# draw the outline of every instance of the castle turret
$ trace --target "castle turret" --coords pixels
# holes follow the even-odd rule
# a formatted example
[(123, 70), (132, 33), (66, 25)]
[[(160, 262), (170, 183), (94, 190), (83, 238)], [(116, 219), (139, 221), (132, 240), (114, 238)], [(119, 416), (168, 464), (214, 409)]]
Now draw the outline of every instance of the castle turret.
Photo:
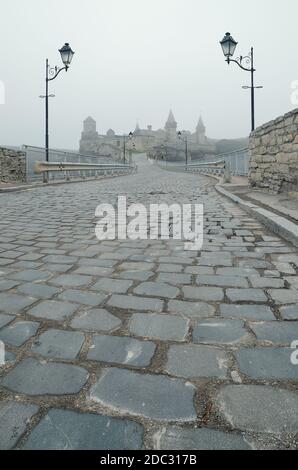
[(171, 140), (172, 141), (177, 139), (177, 123), (174, 117), (172, 110), (170, 110), (169, 116), (167, 121), (165, 125), (166, 134), (167, 136), (167, 140)]
[(96, 122), (90, 115), (88, 118), (84, 120), (83, 127), (83, 134), (95, 134), (96, 132)]
[(96, 128), (96, 122), (93, 118), (89, 116), (88, 118), (84, 120), (83, 125), (83, 131), (81, 135), (80, 146), (80, 152), (82, 153), (86, 153), (92, 144), (97, 141), (98, 137), (98, 134)]
[(205, 144), (206, 142), (206, 128), (203, 122), (203, 120), (201, 116), (200, 117), (198, 123), (196, 127), (196, 143), (199, 144)]

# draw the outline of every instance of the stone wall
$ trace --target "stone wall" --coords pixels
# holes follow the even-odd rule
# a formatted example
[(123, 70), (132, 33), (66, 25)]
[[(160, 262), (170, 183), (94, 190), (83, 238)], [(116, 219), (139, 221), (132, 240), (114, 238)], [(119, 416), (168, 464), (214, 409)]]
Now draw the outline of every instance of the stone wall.
[(257, 189), (268, 190), (269, 192), (276, 193), (298, 191), (298, 109), (296, 109), (256, 129), (250, 136), (250, 171), (249, 178), (251, 186)]
[(8, 183), (13, 182), (26, 182), (26, 153), (5, 148), (0, 148), (0, 182)]

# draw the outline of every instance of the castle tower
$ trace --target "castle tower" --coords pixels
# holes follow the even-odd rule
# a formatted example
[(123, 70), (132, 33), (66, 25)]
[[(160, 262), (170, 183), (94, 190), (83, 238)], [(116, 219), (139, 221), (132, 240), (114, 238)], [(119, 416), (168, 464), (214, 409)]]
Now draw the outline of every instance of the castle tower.
[(206, 144), (206, 128), (203, 122), (203, 120), (201, 116), (200, 117), (198, 123), (196, 127), (196, 143), (201, 145)]
[(141, 134), (141, 130), (138, 122), (137, 121), (136, 126), (134, 132), (133, 131), (134, 136), (137, 136)]
[(83, 134), (96, 134), (96, 122), (90, 115), (88, 118), (84, 120), (83, 127)]
[(91, 146), (96, 144), (98, 138), (98, 134), (96, 130), (96, 122), (93, 118), (89, 116), (88, 118), (84, 120), (83, 125), (83, 131), (81, 135), (80, 146), (80, 153), (90, 153), (90, 150)]
[(167, 121), (165, 125), (167, 140), (171, 141), (175, 141), (177, 138), (177, 123), (174, 117), (172, 110), (170, 110), (169, 116)]

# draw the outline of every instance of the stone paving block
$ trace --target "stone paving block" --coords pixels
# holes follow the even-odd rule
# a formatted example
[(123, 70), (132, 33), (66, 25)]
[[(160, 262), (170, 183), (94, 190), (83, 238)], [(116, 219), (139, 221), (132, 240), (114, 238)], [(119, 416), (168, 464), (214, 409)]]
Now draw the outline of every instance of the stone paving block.
[(229, 268), (218, 268), (216, 272), (216, 274), (223, 276), (227, 276), (242, 277), (246, 278), (256, 276), (260, 275), (259, 274), (257, 270), (252, 268), (242, 268), (233, 267)]
[(43, 272), (36, 269), (33, 269), (29, 270), (25, 270), (8, 276), (12, 279), (18, 281), (26, 281), (30, 282), (37, 281), (41, 281), (49, 279), (50, 275), (50, 273)]
[(274, 387), (257, 385), (227, 385), (222, 388), (216, 397), (215, 404), (219, 414), (233, 429), (250, 432), (276, 434), (287, 433), (298, 433), (298, 396), (293, 392)]
[(85, 340), (85, 337), (83, 333), (77, 332), (58, 330), (48, 330), (40, 335), (31, 348), (33, 352), (42, 356), (50, 358), (70, 360), (75, 359), (79, 353), (82, 347)]
[(65, 273), (71, 269), (71, 265), (63, 264), (45, 264), (43, 265), (45, 270), (52, 273)]
[(237, 287), (248, 288), (248, 283), (246, 279), (244, 278), (233, 276), (211, 275), (199, 275), (196, 279), (196, 283), (199, 285), (207, 285), (221, 287)]
[(247, 443), (241, 434), (229, 433), (207, 428), (182, 428), (171, 426), (162, 431), (157, 433), (154, 436), (155, 448), (158, 450), (193, 450), (213, 450), (217, 451), (222, 450), (250, 450), (251, 446)]
[(63, 300), (80, 304), (91, 306), (97, 306), (103, 303), (106, 298), (106, 294), (98, 294), (89, 291), (69, 289), (62, 292), (58, 297), (59, 300)]
[(29, 420), (38, 412), (38, 406), (14, 401), (2, 401), (0, 404), (0, 450), (9, 450), (13, 448), (17, 443), (19, 439), (25, 431), (28, 425)]
[(108, 268), (96, 266), (81, 266), (72, 273), (75, 274), (95, 276), (97, 276), (95, 277), (101, 276), (105, 277), (111, 275), (113, 272), (113, 268)]
[(237, 249), (236, 247), (234, 252), (233, 250), (233, 256), (237, 258), (254, 259), (263, 259), (265, 258), (265, 254), (263, 253), (259, 253), (254, 251), (250, 252), (245, 252), (237, 251)]
[(277, 270), (284, 274), (293, 275), (297, 274), (296, 273), (295, 269), (289, 263), (273, 262)]
[(57, 277), (51, 279), (51, 283), (52, 283), (59, 286), (66, 287), (84, 287), (92, 283), (92, 277), (90, 276), (86, 276), (75, 274), (64, 274)]
[(268, 293), (277, 305), (289, 304), (293, 304), (298, 303), (298, 291), (293, 289), (271, 289), (267, 291), (269, 292)]
[(157, 282), (144, 282), (134, 289), (134, 293), (138, 295), (167, 298), (175, 298), (179, 295), (179, 291), (180, 290), (175, 287), (165, 283)]
[(15, 261), (16, 260), (10, 259), (5, 259), (0, 257), (0, 266), (7, 266), (12, 265)]
[(239, 260), (239, 266), (240, 268), (257, 269), (273, 269), (273, 265), (267, 261), (255, 259), (241, 259), (243, 260)]
[(244, 349), (240, 350), (235, 353), (236, 359), (239, 365), (240, 371), (244, 374), (254, 379), (289, 380), (298, 380), (298, 368), (291, 363), (291, 356), (293, 352), (293, 349), (280, 347), (281, 348), (266, 348)]
[(181, 379), (173, 379), (160, 375), (141, 374), (121, 369), (111, 368), (104, 371), (98, 381), (92, 388), (90, 394), (90, 399), (103, 405), (110, 407), (118, 412), (137, 416), (137, 415), (160, 421), (173, 421), (190, 422), (195, 421), (197, 417), (194, 405), (194, 396), (195, 388)]
[(271, 278), (262, 277), (254, 276), (256, 277), (251, 277), (250, 280), (252, 287), (257, 288), (265, 289), (268, 288), (283, 288), (285, 284), (284, 280)]
[(142, 449), (143, 433), (143, 427), (139, 424), (132, 421), (119, 419), (107, 416), (103, 416), (87, 413), (79, 413), (69, 410), (55, 409), (51, 409), (48, 413), (33, 430), (23, 448), (25, 450), (105, 450), (137, 450)]
[(128, 290), (133, 284), (133, 281), (129, 280), (122, 280), (106, 278), (102, 278), (95, 284), (91, 287), (92, 290), (101, 291), (108, 293), (110, 293), (125, 294)]
[(248, 333), (244, 326), (244, 322), (239, 320), (217, 319), (210, 320), (206, 320), (198, 322), (195, 327), (193, 333), (193, 343), (212, 343), (227, 344), (236, 343), (244, 340), (248, 338)]
[(86, 258), (80, 258), (78, 262), (78, 265), (82, 266), (86, 266), (93, 267), (93, 266), (97, 267), (112, 268), (115, 266), (116, 262), (117, 261), (111, 260), (96, 259)]
[(24, 255), (18, 258), (18, 260), (25, 261), (34, 261), (39, 260), (45, 255), (38, 253), (33, 252), (25, 254)]
[(178, 316), (168, 315), (150, 314), (146, 314), (134, 314), (130, 320), (129, 325), (129, 331), (133, 334), (137, 336), (166, 341), (184, 341), (188, 332), (189, 321)]
[(2, 258), (13, 259), (19, 258), (20, 256), (24, 255), (24, 252), (23, 252), (12, 250), (8, 251), (5, 251), (1, 253), (1, 256)]
[(151, 270), (155, 267), (154, 263), (146, 262), (125, 262), (121, 264), (118, 269), (124, 271), (146, 271)]
[(13, 315), (1, 314), (0, 314), (0, 328), (2, 328), (12, 322), (12, 321), (17, 317)]
[(156, 274), (152, 271), (123, 271), (119, 273), (117, 273), (117, 277), (124, 279), (139, 281), (146, 281), (153, 277)]
[(282, 307), (279, 309), (280, 311), (281, 316), (283, 320), (298, 320), (298, 303), (297, 305)]
[(6, 291), (12, 289), (20, 284), (20, 282), (4, 279), (5, 280), (0, 280), (0, 292)]
[(203, 345), (192, 345), (180, 345), (170, 346), (167, 363), (165, 367), (165, 371), (172, 375), (187, 378), (197, 378), (216, 377), (221, 379), (225, 379), (227, 375), (227, 357), (225, 352), (220, 349)]
[(290, 346), (293, 341), (298, 340), (298, 322), (278, 322), (273, 322), (250, 323), (250, 327), (256, 336), (259, 341), (268, 341), (274, 343), (283, 345)]
[(115, 316), (103, 309), (94, 309), (80, 313), (72, 320), (71, 325), (72, 328), (85, 330), (110, 332), (115, 330), (119, 328), (122, 324), (121, 320)]
[(185, 268), (185, 273), (196, 275), (213, 275), (214, 273), (214, 268), (206, 266), (190, 266)]
[(278, 262), (287, 263), (289, 263), (295, 265), (297, 268), (298, 266), (298, 255), (293, 253), (294, 254), (289, 254), (278, 256)]
[(75, 264), (78, 260), (78, 258), (73, 256), (57, 255), (48, 255), (43, 258), (43, 262), (46, 263), (62, 264), (66, 264), (70, 265)]
[(229, 318), (259, 320), (275, 320), (274, 315), (270, 307), (261, 305), (255, 305), (251, 304), (247, 305), (240, 305), (220, 304), (220, 313), (222, 317)]
[(7, 275), (10, 274), (14, 273), (15, 271), (15, 269), (11, 266), (10, 268), (2, 267), (0, 265), (0, 276), (1, 280), (4, 280)]
[(153, 342), (147, 341), (142, 341), (127, 337), (122, 337), (102, 335), (95, 335), (93, 338), (93, 342), (89, 350), (87, 358), (90, 360), (109, 363), (128, 365), (140, 367), (146, 367), (150, 365), (150, 362), (154, 354), (156, 346)]
[(264, 277), (279, 278), (281, 277), (281, 273), (279, 271), (275, 270), (265, 270), (264, 273)]
[(193, 318), (200, 318), (213, 317), (215, 314), (215, 307), (207, 303), (203, 302), (194, 302), (174, 300), (170, 300), (168, 304), (168, 312), (180, 315), (184, 317)]
[(37, 269), (42, 266), (42, 263), (39, 263), (31, 261), (20, 261), (16, 263), (14, 263), (12, 267), (15, 269), (20, 269), (24, 270), (29, 269)]
[(157, 272), (167, 273), (181, 273), (183, 270), (183, 265), (177, 264), (178, 265), (172, 264), (160, 264), (157, 270)]
[(2, 384), (5, 388), (15, 392), (31, 396), (48, 395), (68, 395), (78, 393), (86, 383), (89, 376), (88, 372), (81, 367), (52, 362), (50, 363), (40, 362), (32, 358), (27, 358), (20, 363), (6, 375), (2, 381)]
[(19, 321), (14, 324), (6, 326), (6, 327), (0, 330), (0, 339), (6, 344), (17, 347), (21, 346), (33, 336), (35, 335), (39, 327), (39, 323), (35, 322), (25, 321)]
[(32, 316), (40, 318), (45, 318), (50, 320), (59, 321), (64, 321), (76, 311), (80, 305), (72, 303), (59, 301), (50, 300), (48, 301), (44, 301), (40, 303), (35, 307), (29, 310), (28, 313)]
[(226, 258), (221, 258), (219, 255), (218, 257), (214, 259), (212, 258), (201, 258), (198, 260), (198, 264), (199, 266), (214, 267), (223, 267), (221, 266), (227, 267), (231, 267), (233, 263), (231, 259), (224, 257)]
[(192, 277), (190, 274), (172, 273), (160, 273), (157, 278), (156, 282), (164, 283), (168, 283), (174, 285), (192, 284)]
[(47, 299), (52, 297), (61, 291), (57, 288), (52, 287), (47, 285), (31, 283), (26, 283), (21, 285), (20, 285), (17, 290), (19, 292), (23, 294), (26, 294), (32, 297), (44, 299)]
[(295, 289), (298, 290), (298, 276), (288, 276), (290, 277), (286, 277), (285, 280), (288, 284), (290, 284), (291, 289)]
[(30, 297), (7, 293), (0, 293), (0, 311), (1, 311), (9, 313), (13, 313), (18, 312), (26, 308), (36, 302), (36, 299)]
[(193, 262), (194, 261), (190, 258), (189, 258), (182, 256), (173, 256), (169, 257), (160, 257), (159, 259), (159, 263), (162, 264), (174, 264), (191, 265)]
[(108, 303), (108, 307), (109, 306), (125, 310), (149, 311), (162, 312), (164, 302), (157, 298), (153, 299), (148, 298), (144, 297), (139, 297), (130, 295), (124, 296), (126, 295), (118, 295), (114, 294), (111, 298)]
[(228, 298), (231, 302), (262, 302), (264, 303), (268, 301), (266, 295), (263, 290), (259, 289), (254, 289), (251, 288), (247, 289), (227, 289), (226, 294)]
[(211, 302), (222, 301), (224, 298), (224, 293), (223, 289), (216, 287), (185, 287), (182, 289), (185, 298), (188, 299), (206, 301), (206, 302), (210, 301)]

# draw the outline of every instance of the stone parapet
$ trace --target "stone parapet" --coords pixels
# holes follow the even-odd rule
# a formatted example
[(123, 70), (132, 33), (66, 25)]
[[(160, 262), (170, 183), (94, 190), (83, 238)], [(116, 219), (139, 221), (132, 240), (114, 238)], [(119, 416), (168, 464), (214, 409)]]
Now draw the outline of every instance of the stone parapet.
[(249, 179), (251, 186), (257, 189), (267, 190), (274, 193), (298, 191), (298, 109), (295, 109), (290, 112), (276, 119), (265, 124), (258, 128), (251, 134), (249, 146), (250, 152), (250, 170)]

